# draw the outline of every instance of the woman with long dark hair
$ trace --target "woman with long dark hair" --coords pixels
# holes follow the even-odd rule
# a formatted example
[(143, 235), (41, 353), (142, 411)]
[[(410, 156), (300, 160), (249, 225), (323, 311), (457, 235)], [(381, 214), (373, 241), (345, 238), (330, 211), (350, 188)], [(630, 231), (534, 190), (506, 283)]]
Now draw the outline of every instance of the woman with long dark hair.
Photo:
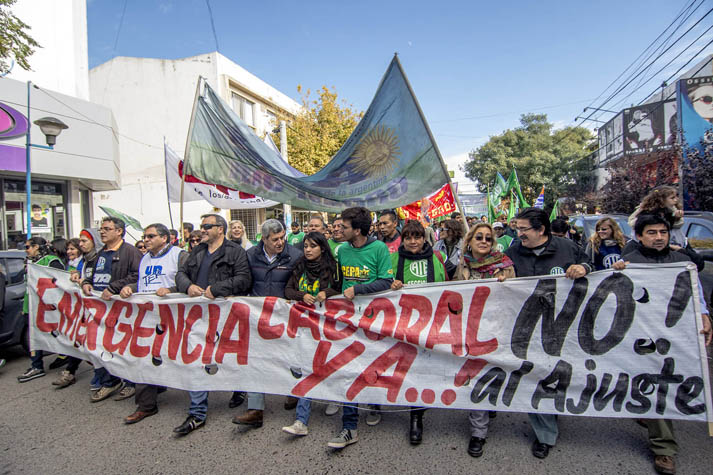
[[(61, 270), (65, 270), (65, 266), (61, 259), (55, 254), (56, 252), (47, 242), (44, 238), (36, 236), (27, 240), (25, 244), (25, 251), (29, 261), (37, 265), (50, 267)], [(17, 377), (19, 383), (23, 383), (40, 377), (45, 376), (43, 361), (43, 350), (31, 351), (31, 367), (21, 375)], [(29, 294), (26, 290), (23, 303), (23, 313), (27, 317), (29, 313)]]
[[(328, 241), (321, 232), (309, 232), (304, 239), (304, 255), (297, 260), (292, 274), (285, 288), (285, 298), (311, 305), (322, 302), (328, 298), (341, 293), (341, 284), (338, 274), (337, 263), (332, 255)], [(299, 398), (296, 409), (296, 420), (292, 425), (283, 427), (282, 431), (299, 436), (304, 436), (308, 434), (307, 426), (311, 411), (311, 398)]]

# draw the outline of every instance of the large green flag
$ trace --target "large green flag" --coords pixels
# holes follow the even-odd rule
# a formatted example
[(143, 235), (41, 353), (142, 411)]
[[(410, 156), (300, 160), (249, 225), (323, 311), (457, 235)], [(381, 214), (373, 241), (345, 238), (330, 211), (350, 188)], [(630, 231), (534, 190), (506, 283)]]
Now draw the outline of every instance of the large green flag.
[(556, 200), (555, 201), (552, 211), (550, 215), (550, 222), (554, 221), (558, 215), (559, 213), (559, 202), (560, 201)]
[(491, 201), (495, 202), (495, 200), (502, 198), (508, 195), (509, 188), (507, 183), (501, 174), (498, 172), (496, 173), (495, 182), (493, 188), (493, 193)]
[(495, 218), (495, 214), (494, 212), (492, 200), (492, 196), (490, 191), (490, 187), (488, 184), (487, 198), (486, 196), (487, 202), (487, 213), (488, 221), (489, 223), (493, 223)]
[(511, 190), (510, 197), (510, 203), (508, 213), (508, 222), (516, 216), (519, 208), (518, 198), (517, 198)]
[(102, 206), (98, 206), (106, 215), (120, 219), (127, 225), (130, 226), (139, 231), (143, 231), (143, 227), (138, 220), (126, 214), (108, 207)]
[(518, 197), (520, 206), (526, 208), (530, 206), (524, 198), (522, 194), (519, 182), (515, 168), (514, 167), (507, 181), (507, 191), (514, 190)]

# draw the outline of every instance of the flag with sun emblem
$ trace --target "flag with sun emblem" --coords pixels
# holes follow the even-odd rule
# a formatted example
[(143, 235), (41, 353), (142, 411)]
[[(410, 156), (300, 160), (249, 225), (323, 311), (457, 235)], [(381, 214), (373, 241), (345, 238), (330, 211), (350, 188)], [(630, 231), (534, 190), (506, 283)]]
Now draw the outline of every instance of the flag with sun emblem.
[(440, 154), (396, 55), (388, 68), (367, 111), (349, 138), (325, 166), (315, 174), (306, 176), (287, 164), (254, 133), (208, 85), (204, 83), (202, 93), (197, 95), (188, 136), (188, 157), (186, 161), (186, 172), (203, 181), (245, 191), (273, 200), (309, 209), (338, 212), (348, 207), (361, 206), (376, 210), (394, 208), (417, 201), (442, 187), (449, 179)]

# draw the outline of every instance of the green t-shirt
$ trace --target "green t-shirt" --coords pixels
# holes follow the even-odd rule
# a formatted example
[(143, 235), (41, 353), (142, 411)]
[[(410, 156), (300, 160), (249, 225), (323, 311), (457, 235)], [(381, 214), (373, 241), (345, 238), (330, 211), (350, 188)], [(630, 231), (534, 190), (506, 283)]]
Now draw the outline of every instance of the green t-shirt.
[[(427, 259), (412, 260), (404, 259), (403, 285), (427, 283)], [(444, 252), (440, 251), (435, 251), (431, 258), (434, 266), (434, 282), (444, 282), (446, 279), (446, 270), (443, 263), (447, 258)], [(391, 259), (394, 277), (398, 274), (398, 268), (399, 254), (396, 252), (391, 254)], [(441, 256), (441, 261), (436, 254), (436, 252)]]
[(341, 269), (343, 279), (342, 290), (343, 291), (357, 284), (368, 284), (373, 282), (378, 279), (389, 279), (393, 278), (393, 269), (391, 264), (390, 255), (388, 248), (382, 241), (374, 240), (359, 248), (355, 248), (351, 244), (347, 243), (340, 247), (338, 255), (338, 262)]
[(502, 252), (509, 248), (513, 240), (513, 238), (507, 235), (503, 235), (502, 237), (496, 239), (495, 251), (496, 250)]
[(328, 242), (329, 245), (333, 256), (334, 256), (336, 260), (338, 256), (339, 248), (345, 243), (341, 242), (337, 242), (332, 239), (329, 239)]
[(287, 239), (288, 244), (294, 246), (304, 239), (305, 233), (301, 232), (296, 234), (292, 233), (288, 234), (286, 239)]

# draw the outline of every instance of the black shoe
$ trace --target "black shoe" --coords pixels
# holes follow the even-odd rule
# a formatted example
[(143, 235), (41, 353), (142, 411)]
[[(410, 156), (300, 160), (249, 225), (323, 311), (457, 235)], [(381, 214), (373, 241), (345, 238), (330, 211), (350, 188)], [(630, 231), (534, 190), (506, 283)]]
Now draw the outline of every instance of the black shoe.
[(422, 414), (411, 413), (410, 426), (410, 443), (413, 445), (419, 445), (422, 441), (423, 426), (422, 419)]
[(201, 420), (195, 417), (196, 416), (189, 415), (183, 424), (173, 429), (173, 432), (181, 436), (184, 436), (197, 429), (201, 427), (205, 424), (205, 420)]
[(246, 392), (237, 391), (232, 393), (233, 394), (229, 402), (229, 408), (234, 408), (238, 407), (245, 401), (246, 397)]
[(50, 362), (49, 369), (51, 370), (59, 368), (68, 364), (69, 363), (69, 359), (67, 356), (63, 355), (58, 355), (56, 359), (51, 363)]
[(485, 442), (485, 439), (477, 437), (471, 437), (468, 448), (468, 453), (473, 457), (479, 457), (483, 455), (483, 446)]
[(541, 443), (537, 440), (535, 440), (532, 446), (532, 453), (536, 458), (543, 459), (547, 457), (549, 453), (550, 446), (547, 444)]

